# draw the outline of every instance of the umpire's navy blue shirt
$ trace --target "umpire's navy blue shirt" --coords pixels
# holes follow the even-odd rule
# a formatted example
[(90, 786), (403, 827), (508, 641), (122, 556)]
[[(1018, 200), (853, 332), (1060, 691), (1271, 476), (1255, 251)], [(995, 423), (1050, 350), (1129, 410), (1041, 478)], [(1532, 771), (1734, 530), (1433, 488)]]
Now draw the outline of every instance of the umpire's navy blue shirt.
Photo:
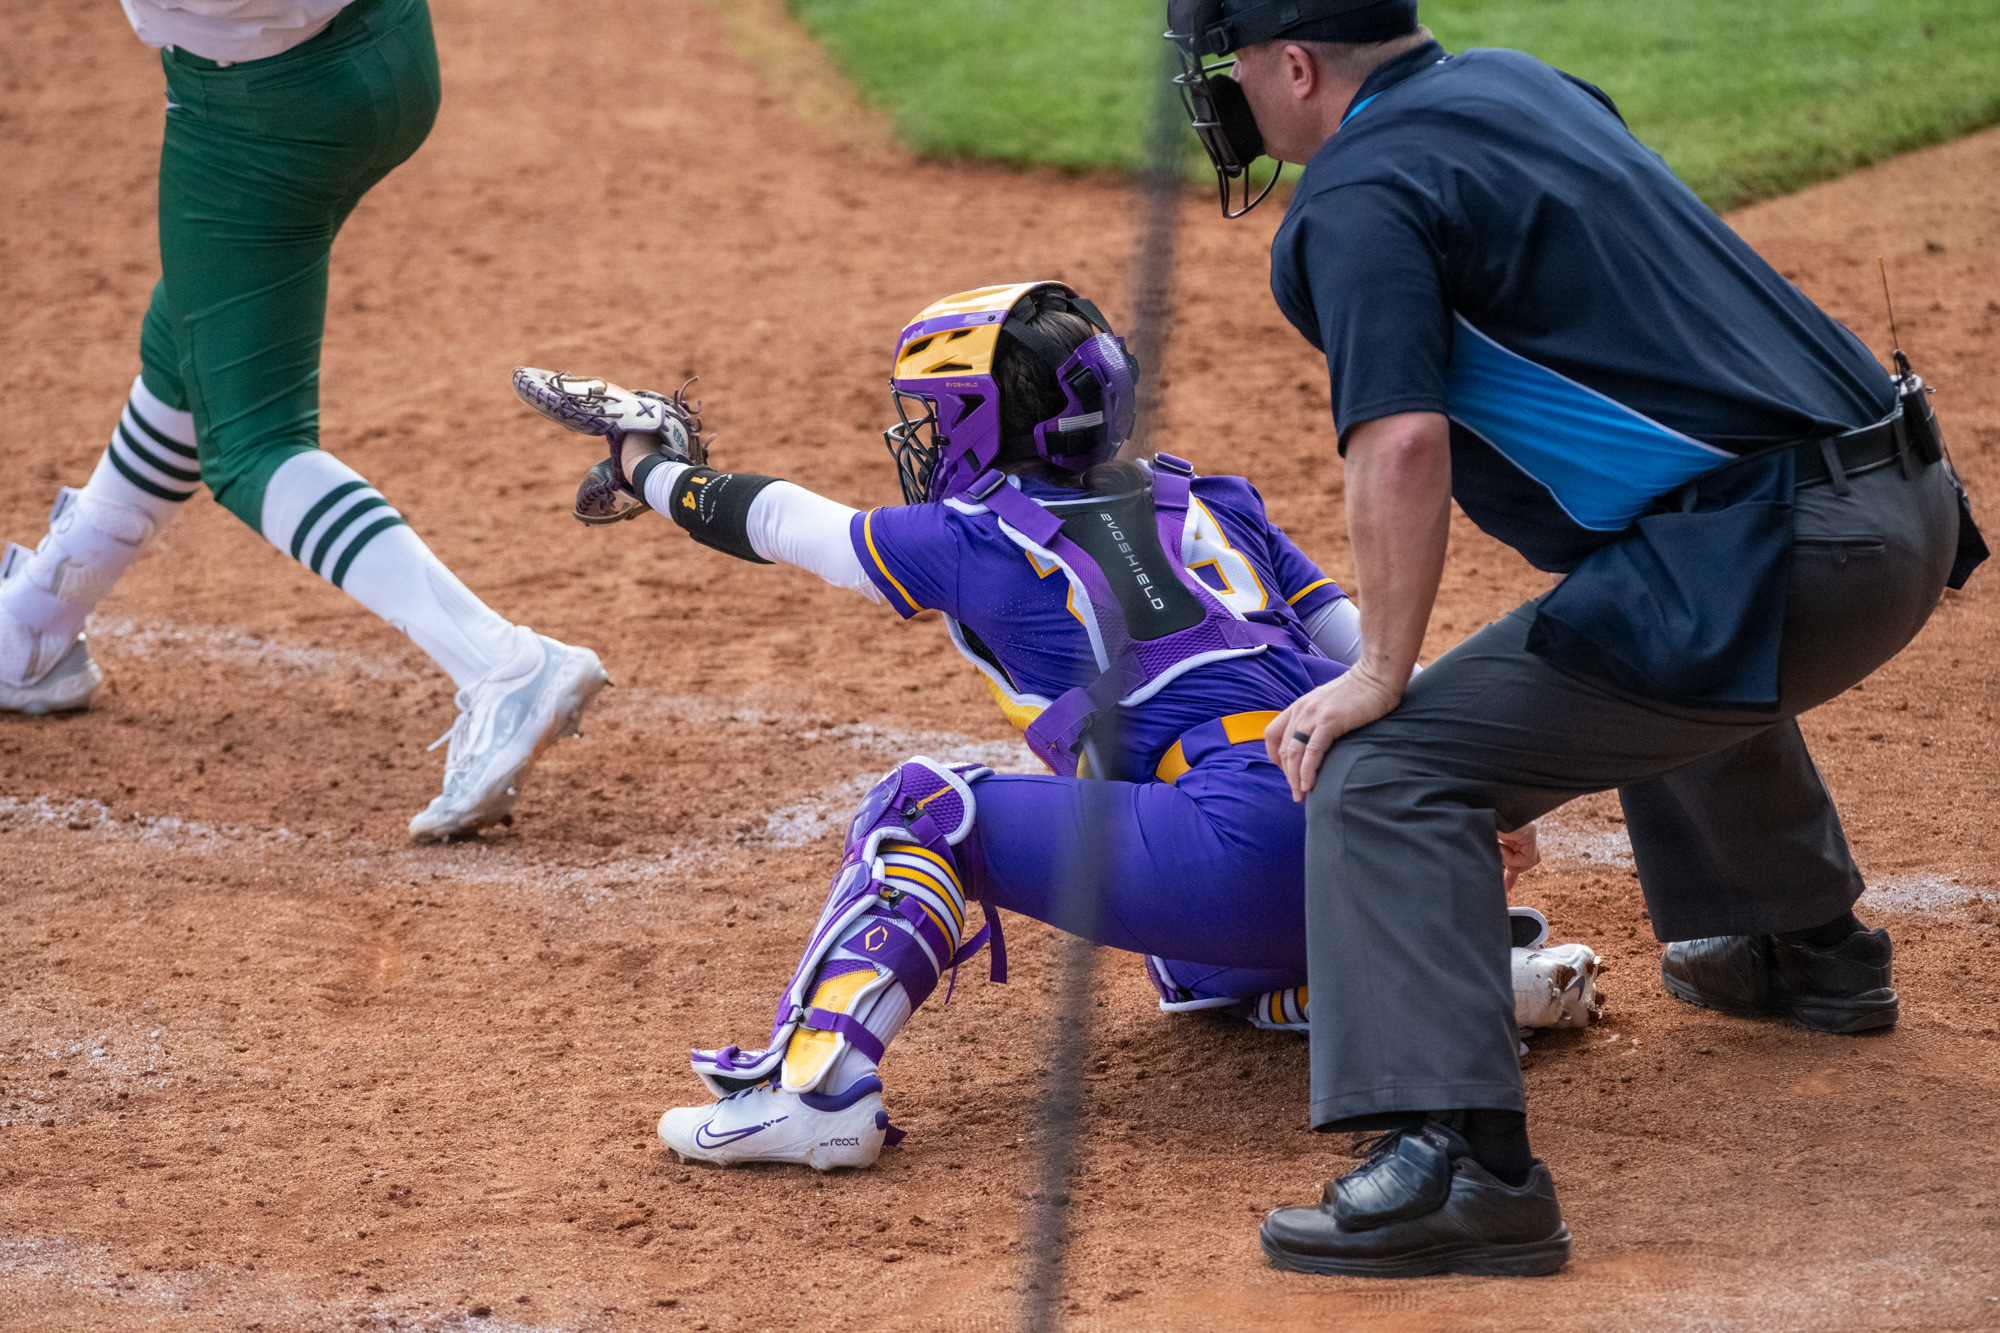
[(1340, 430), (1391, 414), (1427, 410), (1452, 418), (1453, 495), (1478, 525), (1546, 570), (1566, 571), (1627, 528), (1652, 500), (1740, 452), (1871, 424), (1894, 409), (1893, 383), (1861, 342), (1782, 278), (1632, 136), (1601, 91), (1519, 52), (1485, 48), (1450, 57), (1433, 41), (1382, 65), (1362, 86), (1343, 126), (1309, 161), (1273, 245), (1272, 288), (1282, 310), (1329, 361), (1333, 415)]

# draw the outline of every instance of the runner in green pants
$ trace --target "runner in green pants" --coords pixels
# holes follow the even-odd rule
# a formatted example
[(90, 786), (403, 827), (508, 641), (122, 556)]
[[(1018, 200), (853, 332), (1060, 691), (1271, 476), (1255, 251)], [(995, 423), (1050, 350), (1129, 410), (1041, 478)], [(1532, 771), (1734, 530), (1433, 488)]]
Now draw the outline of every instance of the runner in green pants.
[(319, 448), (319, 369), (332, 241), (361, 196), (422, 144), (439, 108), (440, 78), (425, 0), (212, 0), (186, 7), (163, 0), (125, 0), (140, 38), (161, 48), (168, 87), (159, 212), (162, 272), (142, 327), (140, 375), (107, 450), (85, 488), (60, 492), (47, 535), (34, 551), (11, 545), (0, 565), (0, 711), (42, 713), (87, 707), (102, 677), (82, 633), (87, 614), (200, 485), (269, 541), (412, 637), (458, 684), (460, 716), (452, 731), (443, 793), (410, 823), (421, 842), (464, 834), (505, 817), (536, 754), (575, 725), (606, 677), (594, 653), (546, 639), (497, 615), (461, 584), (363, 478)]

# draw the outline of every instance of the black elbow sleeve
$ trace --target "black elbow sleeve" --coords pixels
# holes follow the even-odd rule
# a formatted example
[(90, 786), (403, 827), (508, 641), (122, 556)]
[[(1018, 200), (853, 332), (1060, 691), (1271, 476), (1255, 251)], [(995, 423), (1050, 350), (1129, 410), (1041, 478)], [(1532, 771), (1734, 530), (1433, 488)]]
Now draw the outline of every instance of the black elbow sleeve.
[(709, 467), (692, 467), (674, 482), (669, 505), (669, 516), (698, 543), (753, 563), (772, 563), (757, 554), (748, 538), (747, 521), (752, 501), (765, 488), (779, 479), (755, 474), (719, 472)]

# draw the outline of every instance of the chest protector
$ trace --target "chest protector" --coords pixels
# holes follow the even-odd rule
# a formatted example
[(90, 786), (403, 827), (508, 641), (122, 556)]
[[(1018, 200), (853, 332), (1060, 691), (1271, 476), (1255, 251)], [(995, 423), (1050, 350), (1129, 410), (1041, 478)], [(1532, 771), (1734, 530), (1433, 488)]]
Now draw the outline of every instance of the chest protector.
[(1024, 739), (1032, 751), (1060, 776), (1120, 777), (1107, 727), (1092, 727), (1115, 708), (1138, 706), (1182, 673), (1210, 662), (1259, 653), (1274, 645), (1323, 657), (1288, 606), (1244, 615), (1233, 610), (1186, 568), (1181, 556), (1193, 468), (1182, 460), (1162, 453), (1154, 459), (1152, 483), (1125, 493), (1041, 504), (1013, 488), (997, 470), (984, 473), (958, 498), (984, 506), (1001, 520), (1003, 534), (1024, 549), (1063, 568), (1072, 589), (1072, 604), (1088, 633), (1101, 674), (1089, 684), (1067, 690), (1026, 727)]

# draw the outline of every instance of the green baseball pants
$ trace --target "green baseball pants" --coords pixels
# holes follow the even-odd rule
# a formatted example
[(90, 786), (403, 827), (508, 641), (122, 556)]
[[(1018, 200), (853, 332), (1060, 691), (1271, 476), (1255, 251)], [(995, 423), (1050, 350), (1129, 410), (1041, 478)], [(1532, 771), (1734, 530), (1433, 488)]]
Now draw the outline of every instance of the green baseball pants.
[[(158, 190), (162, 272), (142, 328), (142, 376), (147, 387), (167, 405), (193, 413), (201, 478), (219, 503), (258, 530), (268, 478), (290, 457), (318, 446), (318, 382), (331, 246), (344, 220), (366, 192), (417, 149), (431, 129), (440, 100), (440, 76), (426, 0), (356, 0), (316, 37), (278, 56), (226, 66), (172, 48), (162, 52), (169, 96)], [(149, 480), (127, 474), (142, 489), (172, 500)]]

